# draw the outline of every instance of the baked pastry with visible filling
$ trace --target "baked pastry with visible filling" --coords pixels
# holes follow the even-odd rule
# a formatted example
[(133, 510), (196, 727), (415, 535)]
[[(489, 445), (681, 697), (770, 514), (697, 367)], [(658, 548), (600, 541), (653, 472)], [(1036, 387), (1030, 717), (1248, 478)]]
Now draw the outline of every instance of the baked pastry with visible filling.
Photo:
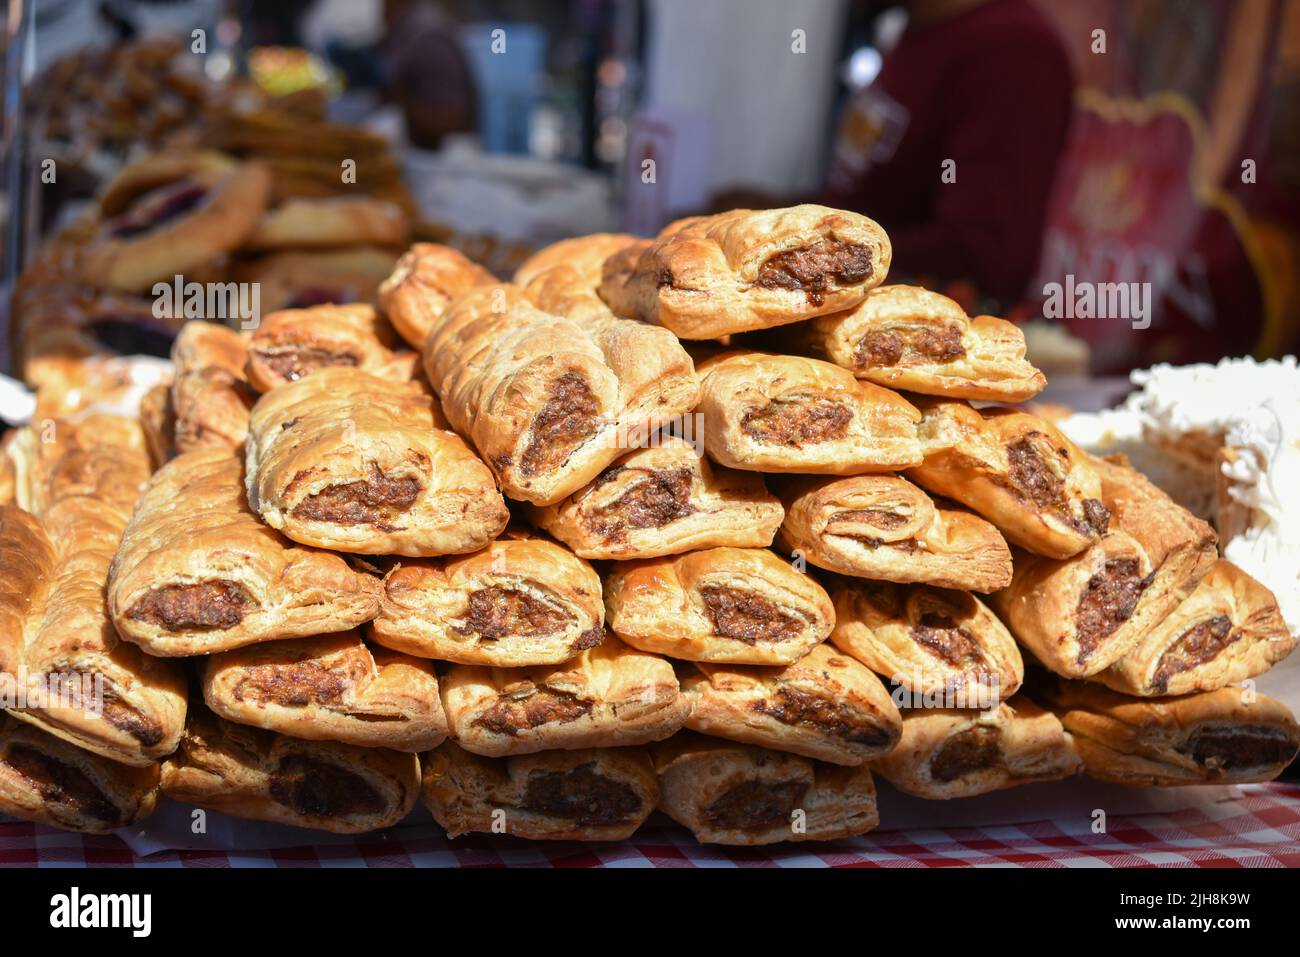
[(172, 359), (175, 371), (171, 394), (172, 406), (176, 418), (175, 433), (176, 452), (181, 453), (205, 447), (232, 449), (242, 447), (247, 435), (249, 412), (257, 397), (246, 378), (248, 335), (214, 323), (193, 321), (185, 324), (173, 344)]

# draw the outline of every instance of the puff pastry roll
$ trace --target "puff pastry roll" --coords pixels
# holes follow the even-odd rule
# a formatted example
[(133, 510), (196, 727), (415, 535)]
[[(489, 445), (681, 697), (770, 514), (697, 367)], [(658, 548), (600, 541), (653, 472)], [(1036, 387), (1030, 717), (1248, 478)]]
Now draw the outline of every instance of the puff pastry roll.
[(586, 288), (595, 293), (601, 282), (604, 262), (611, 256), (644, 242), (634, 235), (619, 233), (597, 233), (558, 241), (539, 250), (527, 258), (515, 271), (512, 281), (520, 287), (526, 287), (538, 276), (558, 267), (569, 269), (581, 278)]
[(1094, 470), (1103, 477), (1103, 500), (1111, 515), (1111, 529), (1098, 543), (1070, 559), (1055, 560), (1028, 554), (1016, 554), (1012, 585), (991, 597), (992, 604), (1020, 643), (1046, 667), (1064, 677), (1083, 678), (1097, 674), (1133, 650), (1193, 589), (1217, 559), (1214, 530), (1177, 504), (1136, 471), (1124, 465), (1093, 459)]
[(139, 419), (105, 413), (92, 413), (76, 421), (50, 420), (17, 429), (4, 448), (13, 468), (15, 504), (40, 517), (61, 501), (71, 498), (92, 498), (109, 507), (130, 513), (152, 471), (152, 461), (145, 433)]
[(942, 696), (943, 702), (984, 709), (1016, 692), (1025, 678), (1022, 655), (1008, 630), (986, 606), (969, 593), (919, 585), (901, 586), (890, 583), (841, 578), (832, 587), (836, 623), (830, 639), (837, 648), (918, 697)]
[(402, 338), (416, 349), (421, 348), (429, 333), (453, 300), (474, 287), (492, 284), (498, 281), (491, 273), (458, 251), (446, 246), (432, 243), (417, 243), (409, 248), (399, 259), (390, 275), (379, 284), (378, 295), (384, 313)]
[(600, 473), (592, 482), (557, 504), (527, 509), (531, 521), (572, 548), (576, 554), (589, 559), (627, 559), (655, 557), (715, 546), (769, 547), (784, 514), (780, 503), (766, 489), (762, 476), (713, 465), (687, 441), (675, 436), (665, 436), (652, 447), (630, 453)]
[(1259, 675), (1290, 654), (1296, 646), (1271, 591), (1229, 561), (1220, 558), (1197, 587), (1171, 614), (1150, 630), (1132, 650), (1093, 678), (1119, 692), (1140, 696), (1173, 695), (1210, 691)]
[(861, 835), (879, 824), (874, 783), (868, 766), (848, 767), (813, 761), (801, 756), (684, 732), (652, 749), (661, 794), (658, 808), (689, 829), (700, 843), (751, 846), (790, 841), (823, 841)]
[(151, 459), (155, 468), (175, 456), (175, 433), (176, 419), (171, 401), (171, 382), (162, 382), (152, 388), (140, 399), (140, 420)]
[(1133, 699), (1091, 683), (1062, 682), (1049, 692), (1048, 701), (1068, 732), (1089, 776), (1105, 781), (1142, 787), (1202, 784), (1234, 784), (1274, 780), (1295, 757), (1300, 746), (1300, 727), (1286, 705), (1262, 695), (1249, 695), (1244, 689), (1227, 687), (1208, 692), (1161, 699)]
[(701, 388), (690, 358), (673, 336), (660, 330), (617, 318), (574, 318), (542, 309), (516, 286), (500, 285), (477, 288), (460, 297), (436, 322), (424, 348), (425, 369), (454, 428), (470, 439), (495, 472), (507, 496), (540, 505), (554, 504), (583, 486), (626, 450), (637, 447), (655, 430), (695, 407)]
[(6, 718), (0, 726), (0, 813), (73, 831), (103, 834), (134, 823), (150, 815), (156, 806), (160, 780), (158, 763), (137, 768), (112, 761), (74, 746), (35, 727)]
[(844, 369), (815, 359), (744, 351), (723, 353), (701, 363), (702, 391), (699, 410), (703, 418), (705, 446), (710, 457), (726, 466), (745, 470), (839, 475), (899, 469), (922, 462), (923, 450), (916, 431), (922, 415), (911, 404), (892, 391), (856, 379)]
[(429, 662), (382, 649), (370, 649), (355, 629), (331, 635), (263, 643), (211, 656), (202, 665), (202, 689), (208, 708), (228, 720), (311, 740), (333, 740), (360, 746), (421, 753), (443, 742), (448, 730), (440, 699), (437, 676)]
[(86, 498), (67, 498), (50, 508), (39, 523), (14, 507), (0, 508), (0, 563), (6, 583), (0, 593), (0, 670), (26, 697), (8, 709), (13, 716), (86, 750), (124, 764), (143, 767), (176, 749), (185, 719), (187, 698), (184, 675), (176, 663), (150, 657), (133, 645), (120, 640), (109, 619), (104, 593), (109, 566), (127, 521), (125, 513), (111, 505)]
[(773, 478), (773, 488), (785, 507), (785, 516), (778, 535), (781, 551), (797, 551), (816, 566), (847, 575), (905, 583), (920, 582), (953, 589), (990, 592), (1006, 587), (1012, 578), (1011, 552), (996, 527), (966, 510), (937, 504), (918, 487), (897, 476), (856, 476), (842, 479), (817, 477)]
[(604, 642), (563, 664), (540, 668), (490, 668), (468, 665), (451, 665), (441, 679), (443, 703), (452, 736), (465, 750), (492, 757), (541, 751), (636, 745), (667, 738), (682, 726), (690, 706), (681, 695), (672, 665), (663, 658), (628, 647), (616, 638), (607, 637)]
[(350, 368), (329, 368), (266, 393), (252, 409), (246, 453), (246, 481), (250, 506), (267, 524), (303, 544), (365, 554), (432, 555), (470, 552), (482, 548), (506, 526), (509, 515), (489, 470), (446, 425), (437, 406), (418, 383), (387, 381)]
[(1096, 542), (1107, 530), (1111, 514), (1101, 500), (1101, 480), (1085, 454), (1051, 423), (1026, 413), (1004, 408), (976, 410), (963, 401), (925, 400), (919, 403), (924, 416), (919, 432), (927, 446), (924, 463), (907, 471), (906, 476), (927, 490), (959, 501), (996, 525), (1009, 541), (1037, 554), (1053, 558), (1069, 558)]
[(684, 660), (763, 665), (790, 665), (827, 637), (835, 622), (831, 601), (821, 586), (768, 550), (719, 547), (673, 557), (618, 563), (605, 578), (606, 617), (612, 630), (634, 647)]
[(713, 339), (734, 333), (773, 327), (854, 307), (886, 276), (893, 253), (888, 238), (878, 224), (862, 215), (814, 205), (763, 211), (741, 210), (677, 221), (669, 226), (635, 258), (618, 256), (607, 261), (600, 294), (617, 313), (665, 326), (683, 339)]
[(173, 345), (172, 357), (175, 373), (172, 389), (172, 406), (176, 418), (175, 433), (176, 452), (181, 453), (204, 447), (235, 448), (242, 446), (247, 435), (249, 412), (257, 396), (246, 380), (248, 335), (214, 323), (192, 320), (183, 326)]
[(1061, 779), (1078, 773), (1082, 765), (1057, 717), (1021, 695), (999, 705), (996, 710), (917, 709), (904, 711), (902, 739), (893, 751), (872, 763), (875, 770), (901, 791), (924, 799), (946, 799), (973, 796), (1028, 783)]
[(281, 384), (297, 380), (321, 369), (341, 366), (360, 370), (385, 379), (408, 380), (418, 373), (419, 355), (406, 348), (392, 328), (370, 305), (360, 303), (348, 305), (318, 305), (307, 308), (282, 310), (265, 316), (248, 343), (247, 378), (253, 388), (264, 393)]
[(379, 614), (371, 627), (376, 642), (407, 654), (467, 664), (506, 667), (545, 665), (567, 661), (604, 640), (604, 611), (601, 580), (589, 564), (558, 544), (512, 531), (477, 553), (462, 557), (404, 562), (386, 576)]
[(812, 320), (801, 328), (812, 351), (862, 378), (891, 388), (944, 397), (1021, 403), (1040, 393), (1046, 385), (1046, 377), (1026, 359), (1026, 340), (1016, 325), (991, 316), (968, 317), (957, 303), (943, 295), (915, 286), (887, 285), (872, 289), (860, 304), (851, 309)]
[(422, 796), (425, 804), (451, 839), (471, 832), (502, 833), (533, 840), (620, 841), (632, 835), (654, 809), (659, 798), (658, 783), (649, 754), (642, 747), (556, 751), (494, 759), (471, 754), (450, 741), (424, 757)]
[(297, 546), (262, 523), (247, 507), (241, 461), (233, 450), (201, 449), (178, 456), (160, 469), (151, 480), (124, 535), (108, 580), (108, 601), (117, 632), (155, 656), (186, 656), (223, 651), (262, 641), (315, 635), (352, 628), (376, 616), (382, 586), (378, 579), (352, 569), (339, 555)]
[(862, 664), (823, 642), (795, 663), (784, 668), (732, 666), (698, 663), (681, 681), (682, 694), (691, 705), (685, 727), (705, 734), (795, 754), (835, 764), (857, 766), (894, 748), (903, 729), (899, 712), (878, 677)]
[(263, 214), (244, 246), (255, 250), (341, 246), (353, 244), (403, 245), (409, 240), (410, 226), (405, 215), (397, 204), (369, 196), (353, 197), (292, 197)]
[(360, 833), (394, 826), (410, 812), (419, 796), (420, 773), (418, 756), (381, 748), (364, 748), (333, 741), (308, 741), (222, 720), (204, 709), (194, 709), (178, 751), (162, 766), (162, 792), (173, 800), (234, 816), (341, 833)]
[(262, 314), (288, 309), (298, 309), (325, 304), (367, 303), (378, 305), (378, 285), (391, 274), (396, 264), (397, 253), (387, 249), (370, 246), (351, 246), (338, 249), (277, 252), (239, 264), (233, 273), (238, 281), (259, 283)]

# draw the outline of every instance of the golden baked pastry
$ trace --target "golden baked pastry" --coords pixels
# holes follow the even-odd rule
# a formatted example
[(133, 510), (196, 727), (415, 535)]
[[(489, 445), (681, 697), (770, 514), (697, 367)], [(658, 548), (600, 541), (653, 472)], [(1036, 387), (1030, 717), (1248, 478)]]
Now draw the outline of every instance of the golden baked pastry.
[(621, 233), (596, 233), (558, 241), (535, 252), (519, 265), (513, 276), (513, 282), (520, 287), (526, 287), (538, 276), (558, 267), (572, 269), (592, 292), (596, 291), (602, 279), (602, 267), (608, 257), (641, 242), (637, 236)]
[(182, 328), (173, 346), (172, 359), (175, 371), (172, 389), (172, 407), (176, 418), (175, 435), (176, 452), (181, 453), (200, 448), (237, 448), (243, 445), (247, 435), (249, 411), (256, 397), (245, 376), (249, 335), (214, 323), (192, 320)]
[(267, 524), (300, 543), (356, 553), (419, 556), (466, 553), (482, 548), (504, 528), (510, 516), (488, 469), (446, 424), (436, 404), (419, 383), (386, 380), (351, 368), (328, 368), (265, 393), (252, 410), (246, 453), (246, 480), (250, 506)]
[(375, 246), (350, 245), (337, 249), (290, 250), (272, 253), (237, 264), (233, 273), (237, 281), (259, 284), (261, 314), (328, 304), (364, 303), (378, 306), (378, 286), (392, 272), (398, 257), (396, 252)]
[(868, 765), (849, 767), (813, 761), (801, 756), (684, 732), (652, 748), (660, 789), (659, 809), (690, 830), (699, 843), (751, 846), (790, 841), (825, 841), (861, 835), (879, 824), (874, 783)]
[(604, 580), (607, 620), (612, 630), (634, 647), (684, 660), (763, 665), (790, 665), (830, 635), (835, 619), (830, 599), (818, 583), (768, 550), (719, 547), (676, 556), (615, 564)]
[(604, 609), (600, 579), (590, 565), (558, 544), (512, 529), (481, 551), (463, 557), (408, 561), (393, 569), (386, 577), (379, 614), (371, 628), (376, 642), (408, 654), (473, 665), (519, 667), (554, 664), (567, 661), (603, 641)]
[(696, 663), (681, 680), (682, 694), (691, 706), (685, 727), (698, 732), (842, 765), (855, 766), (889, 751), (897, 744), (902, 727), (900, 714), (878, 677), (857, 661), (823, 642), (793, 664), (783, 667), (738, 666)]
[(777, 538), (781, 552), (799, 554), (816, 566), (847, 575), (905, 583), (925, 583), (952, 589), (991, 592), (1006, 587), (1012, 579), (1011, 552), (995, 526), (964, 509), (933, 502), (922, 490), (899, 476), (864, 475), (845, 478), (815, 477), (772, 477), (772, 486), (786, 510)]
[(108, 581), (108, 603), (118, 634), (156, 656), (186, 656), (223, 651), (260, 641), (317, 635), (356, 627), (377, 614), (381, 585), (375, 577), (353, 570), (339, 555), (295, 545), (262, 523), (249, 509), (244, 489), (242, 464), (236, 452), (228, 449), (200, 449), (175, 457), (153, 476), (125, 533)]
[(360, 833), (396, 825), (410, 812), (419, 796), (420, 770), (417, 755), (378, 748), (364, 748), (333, 741), (308, 741), (222, 720), (205, 709), (196, 707), (188, 723), (178, 751), (162, 765), (162, 793), (176, 801), (234, 816), (341, 833)]
[(333, 197), (297, 197), (288, 199), (263, 213), (255, 229), (244, 244), (246, 248), (257, 250), (334, 247), (361, 244), (404, 246), (410, 237), (410, 224), (399, 205), (371, 196)]
[(1016, 692), (1024, 678), (1024, 665), (1020, 652), (1007, 628), (972, 594), (924, 585), (902, 585), (840, 577), (831, 587), (836, 623), (830, 639), (837, 648), (924, 701), (938, 695), (941, 704), (984, 709)]
[(18, 429), (4, 449), (15, 471), (15, 504), (38, 516), (44, 516), (56, 503), (69, 498), (91, 498), (129, 515), (152, 471), (152, 463), (144, 431), (138, 419), (106, 413), (92, 413), (76, 421), (48, 420)]
[(687, 218), (671, 224), (636, 256), (615, 256), (606, 261), (600, 294), (617, 313), (664, 326), (683, 339), (713, 339), (743, 331), (767, 328), (853, 308), (886, 276), (893, 253), (888, 238), (876, 222), (855, 213), (813, 205), (801, 205), (785, 209), (732, 211), (711, 216)]
[(172, 382), (162, 382), (150, 389), (140, 401), (140, 421), (153, 466), (158, 467), (176, 454), (175, 444), (176, 418), (171, 400)]
[(862, 378), (892, 388), (943, 397), (1008, 402), (1026, 402), (1046, 387), (1046, 377), (1027, 360), (1025, 335), (1013, 324), (991, 316), (968, 317), (957, 303), (943, 295), (916, 286), (886, 285), (871, 290), (860, 304), (846, 311), (820, 317), (798, 328), (811, 350)]
[(422, 347), (429, 333), (453, 300), (476, 286), (493, 284), (497, 281), (491, 273), (452, 248), (434, 243), (416, 243), (400, 257), (389, 276), (379, 284), (378, 296), (384, 312), (397, 331), (407, 343), (418, 349)]
[(447, 737), (447, 724), (440, 700), (437, 676), (429, 662), (380, 648), (369, 648), (355, 629), (317, 637), (266, 642), (210, 656), (201, 665), (201, 683), (206, 704), (221, 718), (311, 740), (333, 740), (365, 747), (375, 747), (419, 753), (434, 748)]
[(762, 476), (713, 465), (688, 442), (674, 436), (662, 436), (650, 447), (629, 453), (599, 474), (593, 481), (557, 504), (526, 509), (531, 521), (572, 548), (576, 554), (589, 559), (623, 559), (646, 558), (717, 546), (764, 547), (770, 545), (783, 514), (779, 501), (766, 490)]
[(617, 841), (630, 837), (654, 809), (660, 794), (650, 756), (640, 747), (556, 751), (494, 759), (471, 754), (450, 741), (424, 757), (422, 797), (427, 807), (451, 839), (471, 832), (502, 833), (533, 840)]
[(1056, 780), (1078, 774), (1081, 765), (1058, 718), (1021, 695), (1001, 703), (996, 710), (979, 711), (924, 708), (904, 711), (902, 740), (893, 751), (873, 763), (873, 768), (899, 790), (918, 797), (936, 799), (968, 797), (1032, 782)]

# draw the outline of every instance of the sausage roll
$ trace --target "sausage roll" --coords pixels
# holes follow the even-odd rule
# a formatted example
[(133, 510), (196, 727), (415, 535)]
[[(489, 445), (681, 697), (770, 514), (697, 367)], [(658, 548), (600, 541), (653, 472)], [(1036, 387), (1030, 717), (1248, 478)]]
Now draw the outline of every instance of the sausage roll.
[(451, 839), (470, 832), (503, 833), (531, 840), (621, 841), (632, 835), (654, 809), (659, 798), (658, 783), (650, 757), (643, 748), (616, 748), (555, 751), (493, 759), (472, 754), (450, 741), (424, 757), (422, 796), (425, 804)]
[(269, 198), (271, 176), (268, 168), (256, 163), (239, 163), (214, 153), (157, 154), (125, 168), (106, 188), (99, 201), (104, 222), (85, 250), (79, 266), (80, 279), (90, 285), (130, 292), (146, 292), (155, 282), (171, 280), (241, 246), (254, 230)]
[(437, 677), (430, 662), (382, 649), (370, 649), (355, 629), (330, 635), (264, 643), (211, 656), (202, 665), (202, 689), (207, 706), (226, 720), (248, 724), (296, 737), (413, 752), (431, 750), (447, 736), (447, 725), (440, 699)]
[(1167, 617), (1207, 573), (1217, 558), (1214, 530), (1177, 504), (1136, 471), (1122, 464), (1093, 459), (1094, 470), (1102, 476), (1103, 500), (1110, 514), (1112, 530), (1079, 555), (1061, 561), (1018, 553), (1011, 586), (991, 597), (991, 602), (1021, 644), (1047, 668), (1065, 677), (1080, 678), (1095, 675), (1132, 651), (1156, 625)]
[(1210, 691), (1259, 675), (1293, 652), (1297, 639), (1290, 634), (1272, 592), (1229, 561), (1220, 559), (1195, 589), (1171, 614), (1150, 630), (1132, 650), (1093, 678), (1119, 692), (1138, 696), (1173, 695)]
[(477, 288), (462, 296), (437, 320), (424, 348), (425, 368), (452, 425), (471, 440), (495, 472), (507, 496), (540, 505), (554, 504), (586, 484), (625, 450), (635, 447), (656, 429), (696, 407), (700, 388), (691, 359), (670, 334), (632, 322), (611, 317), (578, 319), (540, 309), (517, 286), (501, 285)]
[(25, 697), (9, 709), (11, 714), (81, 748), (124, 764), (144, 767), (175, 750), (186, 718), (185, 677), (177, 664), (154, 658), (119, 638), (110, 621), (104, 595), (109, 567), (127, 521), (125, 512), (112, 505), (86, 498), (66, 498), (50, 508), (40, 521), (13, 507), (0, 508), (0, 561), (5, 583), (0, 593), (0, 671)]
[(685, 727), (705, 734), (795, 754), (835, 764), (855, 766), (891, 750), (898, 741), (902, 727), (900, 714), (878, 677), (862, 664), (823, 642), (794, 664), (784, 667), (727, 666), (704, 663), (695, 664), (681, 682), (682, 693), (691, 706)]
[(839, 475), (892, 470), (921, 463), (923, 451), (916, 432), (922, 414), (895, 392), (858, 380), (841, 368), (815, 359), (754, 352), (725, 352), (701, 363), (702, 390), (699, 411), (703, 419), (705, 447), (711, 458), (728, 467), (756, 471), (833, 474)]
[(1051, 423), (1028, 414), (1003, 407), (978, 411), (963, 401), (926, 400), (919, 403), (924, 415), (919, 431), (926, 448), (924, 463), (907, 471), (906, 476), (930, 492), (956, 499), (996, 525), (1008, 540), (1032, 552), (1053, 558), (1069, 558), (1095, 543), (1106, 531), (1111, 514), (1101, 500), (1101, 480), (1088, 458)]
[(922, 490), (898, 476), (856, 476), (842, 479), (817, 477), (773, 478), (773, 487), (786, 509), (778, 537), (782, 552), (797, 551), (816, 566), (847, 575), (905, 583), (919, 582), (956, 589), (989, 593), (1008, 586), (1012, 576), (1011, 552), (996, 527), (964, 509), (936, 505)]
[(558, 241), (530, 255), (515, 271), (512, 281), (520, 287), (526, 287), (538, 276), (557, 267), (570, 269), (580, 276), (588, 289), (595, 294), (601, 282), (603, 264), (607, 258), (643, 241), (630, 234), (598, 233)]
[(152, 471), (152, 462), (145, 433), (138, 418), (95, 412), (76, 421), (50, 420), (17, 429), (4, 450), (14, 470), (15, 504), (41, 517), (60, 501), (71, 498), (90, 498), (129, 515)]
[(429, 333), (453, 300), (474, 287), (492, 284), (498, 281), (491, 273), (453, 248), (433, 243), (416, 243), (401, 256), (390, 275), (379, 284), (378, 291), (379, 300), (388, 319), (406, 342), (417, 349), (421, 348)]
[(108, 578), (108, 601), (117, 632), (155, 656), (186, 656), (223, 651), (262, 641), (315, 635), (352, 628), (376, 616), (382, 586), (376, 578), (353, 570), (340, 556), (295, 545), (260, 522), (247, 506), (239, 457), (232, 450), (202, 449), (176, 457), (153, 476), (125, 533)]
[(1248, 694), (1244, 689), (1228, 687), (1204, 693), (1167, 698), (1135, 699), (1091, 683), (1062, 682), (1050, 692), (1047, 700), (1071, 736), (1088, 775), (1109, 782), (1144, 787), (1201, 784), (1233, 784), (1263, 782), (1276, 778), (1300, 751), (1300, 727), (1286, 705), (1265, 696)]
[(482, 548), (506, 526), (509, 515), (489, 470), (445, 423), (436, 404), (417, 383), (390, 381), (350, 368), (329, 368), (264, 394), (251, 411), (246, 480), (250, 506), (267, 524), (303, 544), (365, 554), (432, 555), (469, 552)]
[(589, 564), (559, 545), (509, 529), (506, 536), (474, 554), (456, 558), (403, 562), (386, 576), (379, 614), (372, 626), (375, 642), (408, 654), (473, 665), (520, 667), (554, 664), (568, 660), (603, 641), (604, 610), (600, 578)]
[(175, 443), (176, 419), (171, 399), (172, 383), (162, 382), (152, 388), (140, 399), (140, 420), (151, 460), (155, 468), (169, 460), (176, 454)]
[(760, 211), (736, 210), (716, 215), (690, 218), (672, 223), (636, 257), (616, 256), (607, 261), (600, 294), (617, 313), (661, 325), (684, 339), (713, 339), (739, 332), (767, 328), (854, 308), (887, 274), (892, 254), (888, 238), (879, 225), (865, 216), (815, 205), (802, 205), (784, 209)]
[(345, 248), (303, 251), (292, 250), (274, 253), (239, 264), (234, 272), (237, 281), (258, 283), (260, 291), (260, 307), (263, 314), (289, 309), (300, 309), (318, 305), (357, 303), (378, 304), (378, 286), (393, 271), (398, 255), (391, 250), (370, 246), (350, 246)]
[(1021, 695), (999, 705), (995, 710), (916, 709), (903, 711), (902, 739), (896, 748), (871, 766), (900, 791), (922, 798), (941, 799), (968, 797), (1032, 782), (1056, 780), (1079, 773), (1081, 764), (1056, 716)]
[(173, 344), (172, 359), (175, 371), (172, 389), (172, 405), (176, 419), (175, 434), (176, 452), (181, 453), (204, 447), (232, 449), (242, 446), (247, 436), (249, 412), (257, 396), (247, 382), (246, 373), (248, 335), (214, 323), (193, 321), (185, 324)]
[(410, 812), (419, 796), (420, 762), (415, 754), (327, 741), (308, 741), (222, 720), (200, 707), (191, 715), (178, 751), (162, 766), (162, 792), (170, 799), (242, 818), (274, 822), (340, 833), (359, 833), (394, 826)]
[(652, 749), (660, 790), (659, 809), (689, 829), (700, 843), (751, 846), (790, 841), (825, 841), (861, 835), (879, 824), (874, 783), (867, 765), (852, 767), (822, 763), (801, 756), (684, 732)]
[(150, 815), (156, 806), (160, 780), (158, 763), (135, 767), (112, 761), (74, 746), (35, 727), (6, 718), (0, 726), (0, 813), (73, 831), (103, 834), (132, 824)]
[(768, 550), (719, 547), (678, 556), (617, 564), (604, 579), (607, 620), (617, 635), (637, 648), (686, 660), (762, 665), (790, 665), (827, 637), (835, 622), (830, 599), (818, 583)]
[(900, 586), (890, 583), (841, 578), (832, 587), (836, 623), (830, 639), (839, 649), (916, 696), (938, 696), (961, 707), (987, 707), (1014, 694), (1024, 680), (1024, 661), (1010, 633), (991, 611), (971, 594), (923, 585)]
[(783, 514), (779, 501), (767, 491), (762, 476), (713, 465), (689, 443), (675, 436), (663, 436), (654, 446), (630, 453), (600, 473), (593, 481), (556, 505), (528, 508), (529, 519), (587, 559), (629, 559), (654, 557), (716, 546), (769, 547)]
[(811, 350), (862, 378), (891, 388), (944, 397), (1019, 403), (1031, 399), (1046, 387), (1046, 376), (1026, 360), (1026, 338), (1016, 325), (991, 316), (968, 317), (957, 303), (943, 295), (916, 286), (888, 285), (872, 289), (861, 303), (852, 309), (815, 319), (800, 328)]
[(247, 378), (253, 388), (264, 393), (281, 384), (298, 380), (320, 369), (340, 366), (358, 369), (381, 378), (399, 381), (408, 380), (419, 372), (419, 354), (406, 348), (389, 324), (369, 304), (320, 305), (271, 313), (264, 318), (248, 343)]
[(257, 250), (293, 248), (311, 248), (365, 244), (404, 246), (409, 239), (410, 226), (404, 213), (397, 204), (369, 196), (335, 197), (294, 197), (265, 212), (245, 244), (246, 248)]
[(442, 699), (452, 737), (466, 750), (492, 757), (541, 751), (636, 745), (667, 738), (681, 727), (689, 711), (671, 664), (663, 658), (631, 648), (612, 636), (564, 664), (523, 669), (451, 664), (442, 677)]

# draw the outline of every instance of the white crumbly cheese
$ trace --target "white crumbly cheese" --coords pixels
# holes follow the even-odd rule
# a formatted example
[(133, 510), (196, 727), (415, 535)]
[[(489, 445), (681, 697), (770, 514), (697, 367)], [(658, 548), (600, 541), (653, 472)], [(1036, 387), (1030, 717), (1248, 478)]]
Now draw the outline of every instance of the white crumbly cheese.
[[(1062, 429), (1083, 447), (1098, 453), (1124, 452), (1166, 492), (1195, 512), (1214, 521), (1224, 539), (1220, 544), (1225, 556), (1274, 591), (1291, 632), (1300, 634), (1300, 368), (1294, 355), (1279, 360), (1225, 359), (1216, 365), (1158, 366), (1131, 374), (1137, 389), (1118, 409), (1094, 415), (1076, 415), (1062, 422)], [(1224, 447), (1234, 452), (1233, 460), (1219, 467), (1230, 502), (1223, 511), (1213, 498), (1220, 476), (1202, 472), (1161, 450), (1182, 441)]]

